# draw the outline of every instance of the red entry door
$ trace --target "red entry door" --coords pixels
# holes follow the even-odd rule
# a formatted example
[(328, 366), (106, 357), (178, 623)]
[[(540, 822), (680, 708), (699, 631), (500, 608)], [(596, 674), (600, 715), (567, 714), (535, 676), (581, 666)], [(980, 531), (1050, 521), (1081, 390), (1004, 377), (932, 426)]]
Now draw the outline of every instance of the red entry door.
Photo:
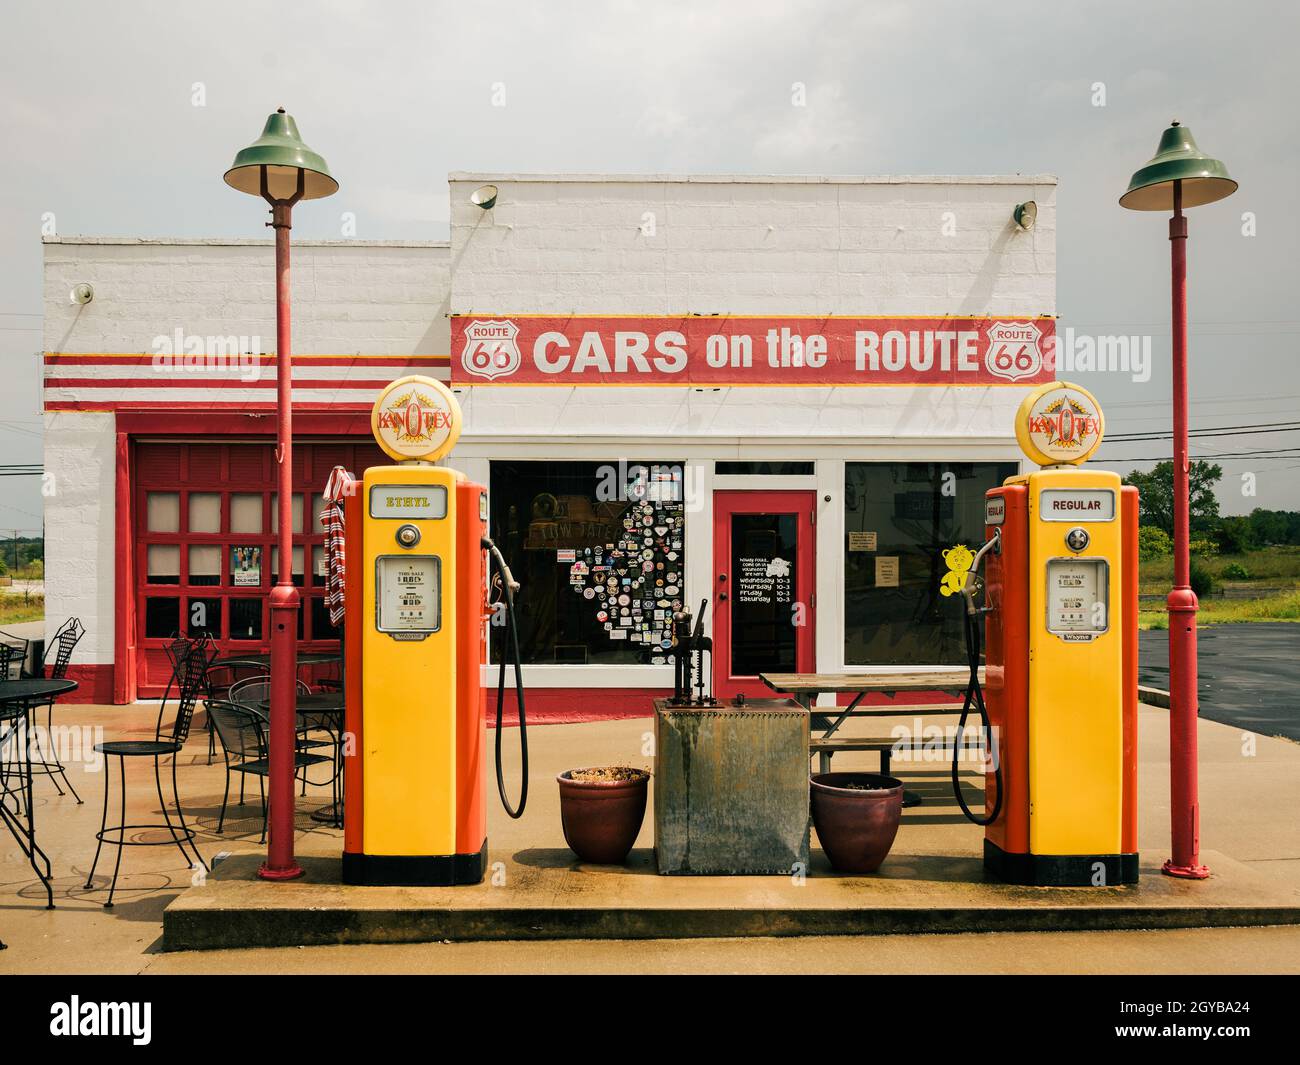
[(713, 653), (715, 696), (773, 697), (773, 692), (758, 679), (759, 673), (814, 672), (814, 619), (815, 613), (814, 528), (815, 493), (811, 491), (718, 491), (714, 493)]

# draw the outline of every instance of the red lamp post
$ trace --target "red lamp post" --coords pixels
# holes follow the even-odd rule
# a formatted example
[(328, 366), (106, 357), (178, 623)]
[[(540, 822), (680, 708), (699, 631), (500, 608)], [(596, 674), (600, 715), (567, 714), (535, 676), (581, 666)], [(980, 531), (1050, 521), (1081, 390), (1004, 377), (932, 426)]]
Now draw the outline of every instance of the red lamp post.
[(292, 208), (299, 200), (328, 197), (339, 188), (322, 157), (303, 144), (294, 119), (281, 109), (269, 116), (260, 139), (238, 153), (224, 180), (235, 189), (264, 198), (270, 205), (275, 238), (277, 339), (277, 429), (279, 574), (270, 596), (271, 636), (271, 692), (268, 789), (268, 853), (258, 875), (266, 880), (290, 880), (303, 874), (294, 857), (294, 789), (296, 744), (297, 622), (301, 599), (292, 579), (292, 362), (290, 336), (290, 237)]
[(1154, 159), (1134, 174), (1128, 190), (1119, 200), (1121, 206), (1142, 211), (1172, 210), (1168, 233), (1171, 244), (1174, 524), (1174, 583), (1167, 599), (1171, 706), (1170, 711), (1170, 747), (1172, 856), (1162, 865), (1165, 875), (1202, 880), (1210, 874), (1199, 858), (1199, 817), (1197, 763), (1198, 670), (1197, 665), (1197, 598), (1190, 586), (1186, 261), (1187, 221), (1182, 210), (1231, 196), (1238, 186), (1221, 163), (1202, 154), (1188, 130), (1176, 121), (1163, 133)]

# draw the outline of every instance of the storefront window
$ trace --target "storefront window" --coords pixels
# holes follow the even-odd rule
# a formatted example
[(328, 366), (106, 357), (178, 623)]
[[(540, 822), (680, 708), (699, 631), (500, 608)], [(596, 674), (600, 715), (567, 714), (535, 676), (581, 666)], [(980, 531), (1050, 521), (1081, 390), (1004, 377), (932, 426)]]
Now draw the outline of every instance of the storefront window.
[(262, 637), (262, 598), (231, 598), (229, 602), (230, 622), (230, 640), (251, 640), (260, 641)]
[(149, 596), (146, 600), (145, 619), (145, 634), (147, 638), (158, 639), (167, 639), (175, 636), (179, 629), (179, 599), (172, 597), (162, 598)]
[[(683, 465), (679, 462), (543, 462), (493, 461), (490, 478), (491, 534), (521, 585), (516, 601), (522, 659), (531, 664), (662, 664), (668, 661), (672, 613), (684, 599), (684, 544)], [(504, 629), (491, 627), (493, 660), (502, 656)]]
[(846, 463), (845, 480), (845, 661), (846, 665), (962, 665), (965, 657), (959, 604), (940, 594), (940, 582), (946, 569), (940, 552), (960, 542), (972, 547), (983, 541), (985, 492), (1018, 471), (1016, 463)]

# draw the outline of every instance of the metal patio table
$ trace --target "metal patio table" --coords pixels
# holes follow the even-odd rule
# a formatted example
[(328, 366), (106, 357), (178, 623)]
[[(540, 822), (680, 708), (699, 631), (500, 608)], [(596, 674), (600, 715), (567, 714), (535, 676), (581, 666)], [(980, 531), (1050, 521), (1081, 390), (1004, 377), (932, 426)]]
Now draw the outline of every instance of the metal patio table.
[[(294, 709), (299, 716), (311, 714), (326, 715), (338, 719), (325, 729), (338, 737), (336, 744), (336, 755), (343, 730), (343, 716), (345, 709), (345, 698), (343, 692), (297, 693)], [(310, 815), (313, 820), (339, 827), (342, 823), (342, 798), (338, 802), (314, 811)], [(258, 708), (268, 723), (271, 703), (269, 698), (258, 703)], [(336, 756), (334, 770), (335, 778), (341, 792), (343, 779)]]
[[(54, 908), (52, 888), (52, 869), (48, 857), (36, 842), (30, 742), (32, 708), (78, 688), (78, 682), (65, 679), (48, 679), (0, 680), (0, 727), (5, 727), (4, 746), (11, 746), (18, 752), (12, 762), (6, 758), (0, 766), (0, 770), (4, 775), (4, 785), (0, 792), (0, 818), (16, 840), (47, 892), (47, 908)], [(22, 809), (18, 813), (9, 809), (7, 801), (13, 794), (7, 785), (12, 771), (18, 774)], [(38, 858), (44, 867), (43, 873)]]

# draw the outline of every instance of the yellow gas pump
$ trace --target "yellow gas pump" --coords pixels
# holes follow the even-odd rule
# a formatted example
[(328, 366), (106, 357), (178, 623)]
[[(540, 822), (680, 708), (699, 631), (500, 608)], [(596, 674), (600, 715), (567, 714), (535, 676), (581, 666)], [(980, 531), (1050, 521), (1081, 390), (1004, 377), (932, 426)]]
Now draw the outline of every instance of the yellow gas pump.
[(372, 433), (397, 464), (366, 469), (356, 494), (345, 506), (347, 572), (345, 597), (346, 728), (354, 739), (352, 754), (345, 756), (344, 882), (356, 884), (448, 885), (480, 882), (484, 875), (487, 851), (484, 794), (485, 696), (480, 673), (485, 661), (490, 604), (489, 557), (496, 566), (514, 659), (525, 781), (517, 811), (505, 801), (500, 762), (505, 663), (501, 663), (497, 713), (498, 782), (508, 813), (519, 817), (526, 801), (527, 757), (523, 694), (513, 613), (514, 580), (488, 535), (487, 491), (457, 471), (433, 464), (453, 448), (461, 429), (461, 410), (453, 394), (437, 380), (415, 376), (397, 380), (382, 391), (372, 410)]
[[(1136, 881), (1137, 533), (1139, 496), (1113, 472), (1077, 468), (1097, 449), (1104, 431), (1103, 413), (1092, 394), (1077, 385), (1060, 382), (1042, 386), (1026, 396), (1015, 418), (1020, 447), (1042, 469), (1012, 478), (986, 495), (986, 542), (973, 556), (963, 590), (970, 676), (953, 762), (953, 784), (966, 816), (985, 827), (985, 869), (1014, 883), (1105, 886)], [(966, 807), (957, 782), (962, 731), (971, 710), (980, 714), (988, 755), (985, 816), (979, 818)], [(980, 615), (984, 616), (986, 681), (979, 682)], [(982, 584), (984, 605), (976, 608), (975, 596)]]

